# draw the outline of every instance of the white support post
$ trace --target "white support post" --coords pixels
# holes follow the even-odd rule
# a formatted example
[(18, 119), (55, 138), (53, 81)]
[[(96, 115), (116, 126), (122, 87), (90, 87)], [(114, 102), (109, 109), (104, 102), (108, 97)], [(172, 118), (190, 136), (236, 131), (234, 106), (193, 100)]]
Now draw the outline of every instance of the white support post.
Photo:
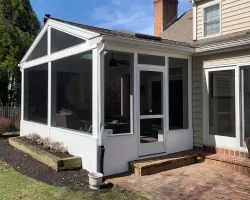
[[(48, 118), (48, 137), (50, 137), (51, 118), (51, 102), (52, 104), (51, 97), (52, 77), (51, 66), (51, 62), (48, 62), (48, 112), (47, 110)], [(48, 37), (47, 44), (47, 55), (50, 55), (51, 53), (51, 29), (52, 28), (48, 27), (47, 34), (47, 39)]]
[(192, 110), (193, 110), (192, 105), (192, 58), (191, 56), (188, 60), (188, 115), (189, 129), (192, 130), (193, 130), (193, 129), (192, 125), (193, 127)]
[(168, 147), (167, 142), (168, 144), (169, 130), (169, 57), (167, 56), (165, 56), (165, 70), (164, 79), (166, 79), (162, 82), (164, 82), (165, 92), (163, 92), (164, 96), (164, 102), (165, 100), (164, 106), (165, 104), (164, 112), (165, 110), (164, 119), (163, 117), (165, 126), (164, 129), (164, 146), (167, 153), (168, 153)]
[(47, 32), (47, 39), (48, 37), (47, 46), (47, 55), (50, 55), (51, 53), (51, 27), (48, 27)]
[[(166, 93), (165, 98), (165, 130), (167, 134), (169, 131), (169, 57), (167, 56), (165, 56), (165, 95)], [(167, 140), (167, 135), (166, 138)]]
[(50, 133), (51, 121), (51, 102), (52, 104), (51, 99), (51, 85), (52, 87), (51, 81), (52, 83), (51, 79), (52, 75), (51, 70), (51, 62), (49, 62), (48, 65), (48, 137), (50, 137)]
[(21, 68), (20, 70), (21, 72), (21, 119), (20, 128), (21, 132), (20, 134), (22, 135), (23, 126), (24, 114), (24, 69)]
[(99, 130), (99, 93), (98, 91), (99, 89), (98, 84), (99, 86), (98, 69), (98, 60), (99, 56), (98, 55), (98, 51), (96, 47), (92, 52), (92, 135), (94, 138), (98, 138), (100, 128)]
[(100, 125), (100, 129), (99, 133), (100, 143), (99, 145), (104, 145), (101, 143), (103, 143), (104, 125), (104, 113), (105, 107), (104, 109), (105, 101), (105, 90), (104, 73), (105, 75), (104, 66), (104, 51), (101, 51), (99, 57), (99, 82), (100, 80), (99, 86), (100, 84), (99, 91), (100, 96), (99, 99), (99, 115)]

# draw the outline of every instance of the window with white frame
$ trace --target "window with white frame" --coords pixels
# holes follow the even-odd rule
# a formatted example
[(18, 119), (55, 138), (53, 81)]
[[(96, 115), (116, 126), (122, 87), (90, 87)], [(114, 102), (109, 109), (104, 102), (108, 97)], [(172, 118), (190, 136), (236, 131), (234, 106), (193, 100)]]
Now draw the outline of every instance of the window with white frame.
[(229, 137), (236, 137), (235, 128), (235, 70), (224, 70), (222, 71), (213, 71), (209, 72), (208, 81), (209, 79), (209, 135), (217, 135)]
[(220, 20), (221, 22), (220, 15), (220, 4), (217, 4), (204, 8), (204, 37), (205, 37), (218, 34), (220, 33)]

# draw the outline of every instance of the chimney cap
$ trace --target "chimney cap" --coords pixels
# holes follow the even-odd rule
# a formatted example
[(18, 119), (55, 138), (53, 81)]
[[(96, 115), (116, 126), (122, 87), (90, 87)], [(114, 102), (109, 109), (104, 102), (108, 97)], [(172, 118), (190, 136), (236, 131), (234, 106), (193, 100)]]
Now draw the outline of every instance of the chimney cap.
[(45, 16), (43, 20), (43, 25), (45, 25), (47, 21), (51, 16), (50, 14), (45, 14)]

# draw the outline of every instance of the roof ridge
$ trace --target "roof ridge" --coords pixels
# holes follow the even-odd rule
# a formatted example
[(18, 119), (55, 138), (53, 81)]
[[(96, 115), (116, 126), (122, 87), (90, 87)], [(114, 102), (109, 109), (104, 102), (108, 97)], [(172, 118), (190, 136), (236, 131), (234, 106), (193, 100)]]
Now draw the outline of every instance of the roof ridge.
[(172, 22), (168, 27), (167, 25), (167, 28), (162, 31), (164, 31), (171, 27), (173, 25), (178, 21), (188, 12), (192, 11), (192, 9), (190, 9), (186, 11)]
[[(69, 21), (63, 20), (57, 18), (51, 17), (47, 18), (53, 20), (63, 23), (64, 23), (84, 29), (98, 33), (102, 35), (110, 35), (116, 37), (135, 38), (143, 40), (151, 40), (152, 42), (152, 39), (148, 38), (144, 38), (136, 37), (136, 34), (127, 34), (129, 33), (119, 31), (102, 28), (88, 25), (77, 23)], [(189, 43), (167, 39), (161, 37), (161, 41), (154, 41), (157, 42), (161, 42), (167, 44), (165, 43), (176, 45), (192, 47), (191, 46)]]
[[(113, 30), (112, 30), (104, 28), (91, 25), (83, 24), (70, 21), (60, 19), (52, 17), (50, 17), (50, 19), (63, 22), (69, 23), (73, 24), (87, 27), (92, 28), (93, 28), (106, 31), (110, 32), (113, 31), (117, 32), (119, 31)], [(124, 34), (131, 35), (129, 34), (124, 32)]]

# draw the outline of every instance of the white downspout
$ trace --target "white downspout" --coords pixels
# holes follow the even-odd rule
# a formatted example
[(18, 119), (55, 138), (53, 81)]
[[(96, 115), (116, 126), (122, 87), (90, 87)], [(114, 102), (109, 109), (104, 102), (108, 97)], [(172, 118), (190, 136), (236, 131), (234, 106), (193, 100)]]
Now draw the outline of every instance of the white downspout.
[(104, 54), (103, 54), (105, 46), (105, 43), (99, 43), (97, 46), (97, 56), (98, 62), (97, 60), (98, 72), (97, 80), (98, 88), (98, 97), (97, 95), (98, 101), (98, 110), (97, 108), (98, 124), (97, 129), (98, 133), (97, 140), (98, 138), (97, 147), (97, 157), (98, 171), (103, 174), (104, 174), (104, 155), (105, 151), (104, 142), (104, 113), (104, 87)]
[(196, 41), (197, 39), (197, 6), (195, 2), (193, 1), (192, 0), (193, 8), (193, 41)]

